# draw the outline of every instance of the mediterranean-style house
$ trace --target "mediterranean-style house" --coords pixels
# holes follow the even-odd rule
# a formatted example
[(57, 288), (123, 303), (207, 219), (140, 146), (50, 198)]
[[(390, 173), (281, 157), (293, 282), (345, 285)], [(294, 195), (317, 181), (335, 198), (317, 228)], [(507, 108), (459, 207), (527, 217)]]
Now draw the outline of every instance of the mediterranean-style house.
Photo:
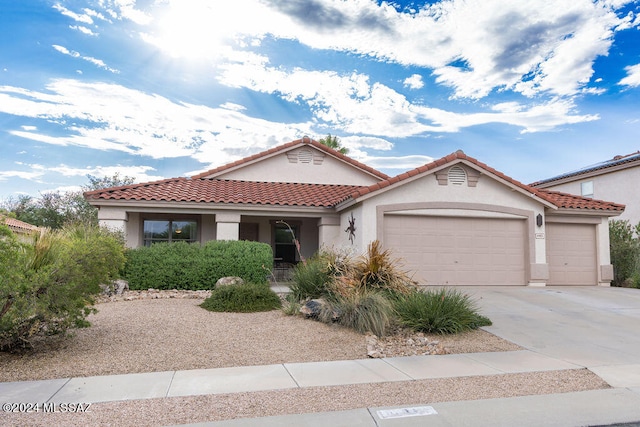
[(624, 213), (615, 219), (628, 220), (633, 225), (640, 223), (640, 188), (638, 184), (640, 180), (640, 151), (626, 155), (617, 155), (611, 159), (600, 163), (582, 168), (576, 171), (566, 173), (530, 184), (536, 188), (560, 191), (589, 198), (615, 201), (626, 205)]
[(18, 238), (19, 240), (26, 241), (30, 239), (33, 234), (39, 232), (41, 228), (17, 219), (5, 216), (0, 215), (0, 222), (4, 223)]
[(205, 242), (211, 240), (253, 240), (271, 244), (276, 262), (294, 263), (301, 260), (293, 236), (299, 240), (301, 256), (310, 257), (322, 247), (347, 248), (357, 254), (365, 252), (369, 243), (377, 239), (398, 258), (420, 283), (430, 285), (608, 285), (614, 276), (609, 254), (608, 218), (623, 213), (623, 205), (535, 188), (521, 183), (459, 151), (433, 162), (393, 177), (378, 171), (306, 137), (188, 178), (184, 177), (85, 192), (87, 201), (98, 208), (100, 224), (124, 231), (129, 248), (161, 241)]

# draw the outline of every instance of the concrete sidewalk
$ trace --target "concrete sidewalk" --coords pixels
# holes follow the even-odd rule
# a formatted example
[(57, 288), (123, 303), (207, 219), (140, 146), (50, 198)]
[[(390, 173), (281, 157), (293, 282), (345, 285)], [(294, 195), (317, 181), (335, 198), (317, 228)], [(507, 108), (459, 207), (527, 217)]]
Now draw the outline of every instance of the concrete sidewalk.
[(139, 399), (247, 392), (294, 388), (419, 380), (433, 378), (443, 378), (571, 369), (578, 369), (583, 367), (526, 350), (509, 352), (478, 353), (432, 356), (422, 356), (302, 363), (160, 372), (57, 379), (53, 380), (0, 383), (0, 403), (35, 402), (52, 403), (76, 402), (91, 403)]

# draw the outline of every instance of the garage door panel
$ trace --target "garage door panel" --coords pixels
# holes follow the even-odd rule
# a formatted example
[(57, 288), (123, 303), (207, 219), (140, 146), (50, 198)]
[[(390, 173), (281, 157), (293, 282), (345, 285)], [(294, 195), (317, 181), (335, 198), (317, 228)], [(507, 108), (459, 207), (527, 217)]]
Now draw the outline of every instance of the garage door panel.
[[(415, 272), (415, 279), (431, 284), (468, 285), (525, 285), (525, 221), (521, 220), (487, 218), (410, 216), (386, 215), (384, 222), (384, 244), (397, 256), (405, 259), (405, 268)], [(414, 239), (417, 234), (420, 238)]]
[(549, 285), (597, 285), (596, 231), (595, 225), (587, 224), (572, 224), (550, 223), (546, 225), (547, 260), (549, 267)]

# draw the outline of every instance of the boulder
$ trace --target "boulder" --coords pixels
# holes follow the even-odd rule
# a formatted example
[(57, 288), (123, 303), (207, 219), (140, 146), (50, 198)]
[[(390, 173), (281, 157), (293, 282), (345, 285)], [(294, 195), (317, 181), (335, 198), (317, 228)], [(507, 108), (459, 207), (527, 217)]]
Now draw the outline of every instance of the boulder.
[(129, 286), (126, 280), (119, 279), (112, 281), (109, 285), (101, 284), (100, 286), (102, 290), (104, 295), (109, 296), (122, 296), (125, 290), (129, 290)]
[(223, 277), (219, 279), (216, 283), (215, 287), (224, 286), (230, 286), (241, 285), (245, 283), (243, 279), (239, 277), (231, 276), (227, 277)]

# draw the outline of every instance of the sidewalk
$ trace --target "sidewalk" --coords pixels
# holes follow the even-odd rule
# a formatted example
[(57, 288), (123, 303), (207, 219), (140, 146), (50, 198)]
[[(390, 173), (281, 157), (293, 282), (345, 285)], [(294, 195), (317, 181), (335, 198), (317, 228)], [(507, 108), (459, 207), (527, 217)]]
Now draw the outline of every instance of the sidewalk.
[(301, 387), (328, 386), (428, 379), (570, 369), (578, 369), (583, 367), (526, 350), (509, 352), (477, 353), (435, 356), (422, 356), (302, 363), (290, 363), (271, 365), (189, 370), (57, 379), (53, 380), (0, 383), (0, 402), (51, 402), (55, 403), (74, 402), (92, 403), (113, 401), (260, 391)]
[[(428, 379), (584, 368), (574, 364), (527, 350), (506, 352), (461, 354), (437, 356), (421, 356), (270, 365), (73, 378), (38, 381), (0, 383), (0, 402), (42, 402), (53, 403), (76, 402), (88, 403), (258, 391), (280, 389)], [(602, 425), (640, 421), (640, 365), (626, 366), (624, 372), (609, 367), (601, 373), (615, 386), (626, 387), (573, 393), (531, 396), (512, 398), (442, 403), (427, 405), (419, 404), (387, 408), (364, 408), (355, 410), (203, 423), (197, 426), (364, 426), (540, 426), (569, 426)]]

